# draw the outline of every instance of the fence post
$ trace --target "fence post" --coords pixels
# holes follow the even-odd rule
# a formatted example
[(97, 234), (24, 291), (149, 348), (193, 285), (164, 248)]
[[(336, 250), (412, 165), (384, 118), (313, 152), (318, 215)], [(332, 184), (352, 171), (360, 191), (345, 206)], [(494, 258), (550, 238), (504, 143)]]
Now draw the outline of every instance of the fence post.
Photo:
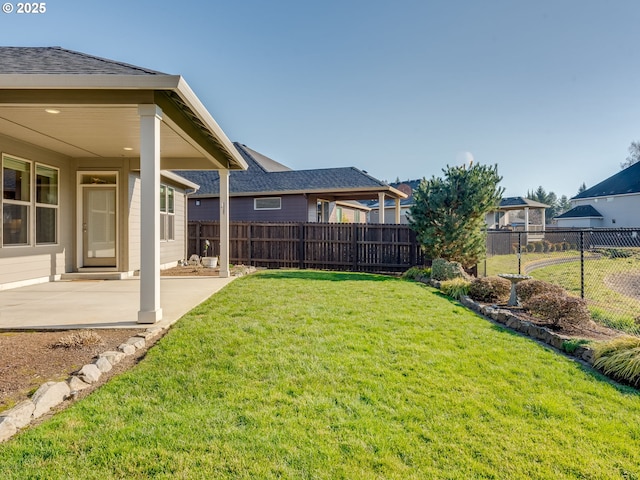
[(584, 233), (582, 230), (580, 233), (580, 263), (581, 269), (580, 267), (581, 283), (581, 298), (584, 299)]
[(202, 222), (198, 220), (196, 228), (196, 238), (195, 253), (200, 256), (201, 248), (201, 230)]
[(518, 235), (518, 274), (521, 275), (521, 264), (522, 246), (521, 237), (522, 233), (519, 232)]
[(305, 241), (304, 224), (302, 221), (299, 225), (299, 268), (304, 270), (305, 266)]
[(352, 227), (352, 241), (351, 245), (352, 257), (352, 267), (354, 271), (357, 271), (358, 262), (357, 229), (357, 224), (353, 222)]
[(250, 223), (249, 222), (247, 231), (248, 251), (248, 263), (251, 267), (252, 263), (252, 223)]

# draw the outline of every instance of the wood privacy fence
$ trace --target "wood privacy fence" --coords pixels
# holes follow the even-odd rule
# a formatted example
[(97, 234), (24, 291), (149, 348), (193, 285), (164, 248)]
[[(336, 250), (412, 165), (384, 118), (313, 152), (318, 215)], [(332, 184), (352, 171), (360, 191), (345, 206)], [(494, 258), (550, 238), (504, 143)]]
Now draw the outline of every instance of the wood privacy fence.
[[(289, 268), (339, 270), (370, 272), (402, 272), (415, 265), (423, 265), (425, 260), (414, 231), (403, 225), (302, 223), (274, 223), (230, 222), (230, 263), (270, 268)], [(203, 254), (206, 239), (212, 244), (208, 255), (219, 255), (219, 222), (189, 222), (189, 254)]]

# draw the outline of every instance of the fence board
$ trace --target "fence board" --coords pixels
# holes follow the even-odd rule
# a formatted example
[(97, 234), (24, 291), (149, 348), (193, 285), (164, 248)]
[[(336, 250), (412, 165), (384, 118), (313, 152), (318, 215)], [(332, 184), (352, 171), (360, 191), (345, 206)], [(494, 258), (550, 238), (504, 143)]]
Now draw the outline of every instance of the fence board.
[[(349, 224), (230, 222), (230, 263), (270, 268), (307, 268), (371, 272), (402, 272), (415, 265), (423, 265), (425, 260), (414, 233), (409, 227), (401, 225)], [(209, 240), (212, 246), (211, 255), (219, 255), (219, 222), (189, 222), (189, 254), (202, 254), (205, 240)]]

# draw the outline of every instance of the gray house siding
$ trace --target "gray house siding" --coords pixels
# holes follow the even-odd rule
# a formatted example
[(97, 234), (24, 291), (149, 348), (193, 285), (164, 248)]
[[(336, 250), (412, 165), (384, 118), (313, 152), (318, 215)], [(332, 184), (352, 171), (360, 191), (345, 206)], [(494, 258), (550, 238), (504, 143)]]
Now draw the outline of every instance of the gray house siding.
[[(36, 162), (59, 169), (59, 179), (57, 223), (57, 244), (36, 245), (34, 241), (33, 221), (30, 230), (30, 245), (18, 246), (0, 246), (0, 289), (18, 286), (23, 282), (45, 282), (55, 279), (61, 274), (72, 270), (73, 266), (74, 239), (73, 234), (75, 223), (75, 169), (73, 162), (66, 156), (0, 135), (0, 152), (18, 158), (32, 162), (32, 168)], [(31, 206), (31, 221), (36, 210)]]
[[(297, 195), (271, 195), (263, 197), (234, 197), (230, 198), (229, 216), (231, 221), (262, 222), (308, 222), (308, 213), (309, 207), (307, 199), (303, 194)], [(188, 213), (190, 221), (219, 221), (219, 198), (202, 198), (196, 199), (190, 198)], [(254, 198), (272, 198), (281, 197), (281, 208), (276, 210), (254, 210)]]

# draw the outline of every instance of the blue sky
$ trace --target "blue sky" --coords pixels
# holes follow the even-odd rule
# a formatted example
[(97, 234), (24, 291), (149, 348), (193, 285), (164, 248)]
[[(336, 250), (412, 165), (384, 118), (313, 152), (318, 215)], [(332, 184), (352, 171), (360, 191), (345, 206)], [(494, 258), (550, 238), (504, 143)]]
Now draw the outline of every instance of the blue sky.
[(58, 46), (183, 76), (229, 137), (296, 169), (355, 166), (383, 180), (440, 176), (446, 165), (460, 164), (471, 155), (477, 163), (497, 164), (508, 196), (522, 195), (540, 185), (556, 194), (574, 196), (583, 181), (589, 187), (618, 171), (631, 141), (640, 139), (640, 65), (637, 52), (640, 41), (640, 5), (639, 1), (505, 0), (379, 1), (375, 0), (311, 1), (259, 0), (193, 1), (47, 0), (45, 14), (0, 14), (0, 44), (16, 46)]

